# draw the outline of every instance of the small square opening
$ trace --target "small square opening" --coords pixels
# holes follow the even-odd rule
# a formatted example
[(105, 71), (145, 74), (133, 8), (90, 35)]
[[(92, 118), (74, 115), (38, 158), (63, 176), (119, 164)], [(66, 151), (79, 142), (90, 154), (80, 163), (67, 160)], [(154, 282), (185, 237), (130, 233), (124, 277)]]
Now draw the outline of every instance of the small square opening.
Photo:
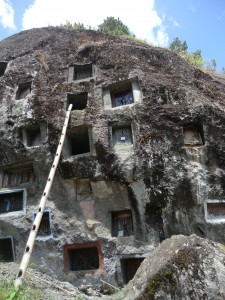
[(36, 147), (40, 145), (41, 143), (41, 133), (40, 126), (32, 126), (34, 127), (26, 128), (25, 133), (26, 131), (26, 143), (27, 147), (33, 147), (37, 146)]
[(13, 242), (11, 237), (6, 237), (8, 238), (0, 238), (0, 261), (3, 262), (13, 262), (14, 260), (14, 255)]
[(65, 270), (66, 271), (88, 271), (100, 269), (100, 272), (103, 272), (103, 258), (100, 245), (99, 242), (90, 242), (86, 243), (80, 244), (75, 244), (65, 245), (64, 248)]
[(92, 247), (90, 248), (76, 249), (72, 249), (68, 250), (69, 268), (70, 271), (74, 271), (89, 270), (98, 269), (99, 267), (99, 260), (98, 251), (97, 247)]
[(30, 94), (31, 92), (31, 82), (27, 82), (19, 84), (18, 89), (16, 95), (16, 100), (18, 100), (26, 98), (26, 96)]
[(80, 154), (89, 153), (90, 151), (89, 136), (88, 127), (84, 126), (80, 126), (80, 127), (76, 129), (76, 130), (67, 134), (67, 143), (65, 143), (65, 147), (67, 152), (69, 156), (79, 155)]
[(91, 77), (92, 77), (92, 64), (86, 64), (84, 65), (78, 65), (74, 66), (74, 80), (80, 80), (85, 79)]
[(111, 84), (106, 87), (103, 87), (102, 92), (103, 101), (104, 107), (105, 109), (109, 109), (122, 106), (130, 105), (134, 103), (140, 102), (142, 99), (142, 95), (141, 88), (138, 82), (138, 80), (135, 76), (135, 78), (130, 78), (126, 80), (122, 81), (119, 81)]
[(123, 147), (127, 145), (129, 145), (128, 146), (133, 144), (132, 133), (131, 126), (123, 126), (119, 127), (113, 127), (112, 130), (112, 142), (114, 147), (118, 147), (122, 146)]
[(125, 210), (123, 211), (112, 212), (111, 214), (112, 222), (112, 236), (117, 237), (121, 237), (133, 235), (133, 226), (132, 211), (130, 210)]
[(80, 94), (75, 95), (73, 94), (68, 94), (67, 98), (68, 106), (71, 104), (73, 105), (72, 110), (83, 110), (85, 109), (87, 105), (87, 101), (88, 95), (87, 93), (82, 93)]
[(145, 258), (128, 258), (126, 259), (121, 259), (121, 266), (124, 283), (127, 284), (135, 275), (140, 265), (144, 259)]
[(209, 202), (207, 204), (207, 220), (212, 221), (221, 221), (219, 220), (225, 221), (225, 202), (221, 202), (223, 201), (219, 202), (213, 202), (215, 203)]
[(183, 127), (184, 145), (187, 146), (200, 146), (204, 145), (204, 137), (203, 130), (202, 126), (192, 125), (188, 125)]
[(0, 77), (3, 76), (7, 67), (7, 62), (0, 62)]
[(122, 106), (134, 103), (132, 87), (130, 86), (128, 89), (116, 91), (111, 91), (112, 107), (115, 107)]
[[(51, 233), (50, 216), (50, 212), (48, 211), (44, 211), (43, 213), (41, 222), (39, 228), (38, 232), (37, 237), (44, 237), (51, 236), (52, 232)], [(33, 219), (35, 219), (36, 215), (36, 213), (33, 214)]]
[(11, 191), (3, 193), (1, 191), (0, 196), (0, 214), (12, 212), (19, 211), (23, 210), (24, 202), (24, 191), (22, 190), (20, 191)]
[(32, 166), (26, 166), (28, 167), (21, 166), (21, 169), (17, 168), (15, 169), (11, 169), (7, 170), (4, 172), (3, 187), (10, 187), (17, 186), (21, 184), (28, 183), (32, 183), (36, 181), (36, 177), (35, 172)]

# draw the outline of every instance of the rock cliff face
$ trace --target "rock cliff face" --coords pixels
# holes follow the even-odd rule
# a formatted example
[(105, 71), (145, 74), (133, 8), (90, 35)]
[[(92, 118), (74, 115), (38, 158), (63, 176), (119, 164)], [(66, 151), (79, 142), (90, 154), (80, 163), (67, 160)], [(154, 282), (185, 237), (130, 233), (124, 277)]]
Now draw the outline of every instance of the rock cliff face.
[(147, 300), (172, 299), (176, 300), (183, 299), (197, 299), (220, 300), (225, 299), (225, 267), (224, 269), (225, 257), (224, 246), (219, 245), (193, 235), (189, 237), (178, 235), (164, 241), (149, 255), (141, 265), (132, 281), (125, 287), (120, 296), (122, 299), (137, 300)]
[(100, 278), (114, 285), (122, 285), (132, 278), (141, 262), (162, 240), (175, 234), (196, 234), (225, 244), (223, 225), (225, 221), (225, 103), (225, 79), (207, 74), (194, 68), (170, 51), (92, 31), (76, 31), (50, 27), (22, 32), (2, 41), (0, 45), (0, 184), (0, 257), (2, 261), (21, 260), (28, 236), (58, 143), (68, 105), (73, 103), (73, 109), (60, 163), (46, 208), (32, 258), (41, 270), (61, 280), (67, 280), (76, 285), (100, 284)]

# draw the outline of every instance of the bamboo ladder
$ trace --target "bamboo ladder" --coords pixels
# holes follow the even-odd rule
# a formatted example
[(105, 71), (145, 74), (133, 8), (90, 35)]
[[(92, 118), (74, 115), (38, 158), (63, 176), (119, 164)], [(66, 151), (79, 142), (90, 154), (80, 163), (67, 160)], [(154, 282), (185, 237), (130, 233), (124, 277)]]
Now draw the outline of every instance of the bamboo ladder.
[(25, 274), (29, 263), (35, 241), (42, 218), (47, 198), (48, 198), (54, 177), (57, 167), (61, 153), (64, 142), (67, 129), (70, 115), (72, 108), (72, 104), (70, 104), (66, 113), (65, 121), (63, 127), (60, 139), (55, 156), (49, 175), (47, 181), (43, 194), (40, 201), (38, 211), (35, 218), (29, 235), (24, 254), (22, 259), (17, 277), (14, 283), (16, 289), (18, 289), (22, 285)]

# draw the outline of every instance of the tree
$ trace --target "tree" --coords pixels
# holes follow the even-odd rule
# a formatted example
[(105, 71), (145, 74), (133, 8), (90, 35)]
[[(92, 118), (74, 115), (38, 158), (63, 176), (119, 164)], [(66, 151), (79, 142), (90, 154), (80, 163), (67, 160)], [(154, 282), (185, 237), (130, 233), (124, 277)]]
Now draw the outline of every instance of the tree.
[(197, 67), (203, 67), (205, 63), (205, 61), (201, 54), (201, 50), (199, 50), (199, 49), (191, 53), (188, 52), (188, 46), (186, 41), (184, 41), (182, 42), (177, 36), (170, 45), (169, 48), (172, 51), (180, 55), (180, 56), (191, 64)]
[(188, 46), (187, 47), (187, 43), (186, 41), (182, 42), (181, 41), (177, 36), (169, 46), (169, 49), (174, 52), (179, 53), (183, 52), (187, 52)]
[(119, 36), (132, 36), (130, 32), (128, 27), (124, 24), (122, 22), (119, 18), (109, 17), (107, 17), (103, 22), (102, 24), (98, 25), (98, 30), (105, 33), (109, 34), (113, 34)]
[(189, 54), (188, 55), (188, 61), (193, 65), (199, 67), (203, 67), (203, 66), (205, 62), (205, 61), (202, 56), (201, 53), (201, 49), (200, 51), (199, 49)]

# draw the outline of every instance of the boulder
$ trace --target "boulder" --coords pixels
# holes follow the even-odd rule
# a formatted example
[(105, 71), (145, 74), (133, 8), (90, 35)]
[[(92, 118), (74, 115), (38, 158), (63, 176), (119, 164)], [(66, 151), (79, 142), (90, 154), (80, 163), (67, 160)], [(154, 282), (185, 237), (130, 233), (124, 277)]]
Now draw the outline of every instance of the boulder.
[(138, 300), (184, 300), (203, 299), (214, 300), (225, 299), (225, 246), (194, 235), (188, 237), (183, 235), (176, 235), (162, 242), (142, 263), (135, 276), (122, 291), (121, 295), (121, 299)]

